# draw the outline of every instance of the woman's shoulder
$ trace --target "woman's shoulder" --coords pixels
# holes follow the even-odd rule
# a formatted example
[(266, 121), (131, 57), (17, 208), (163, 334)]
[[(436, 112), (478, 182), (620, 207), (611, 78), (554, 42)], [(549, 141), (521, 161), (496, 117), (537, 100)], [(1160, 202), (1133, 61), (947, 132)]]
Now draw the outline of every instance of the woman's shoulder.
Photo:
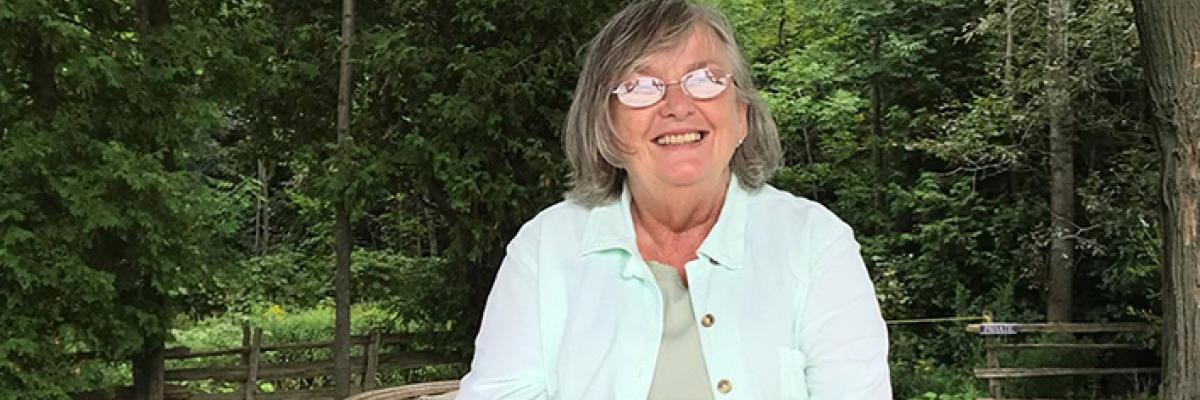
[(752, 222), (768, 223), (770, 225), (824, 235), (834, 235), (844, 233), (851, 233), (851, 227), (833, 212), (819, 202), (795, 195), (767, 184), (762, 187), (751, 191), (748, 197), (747, 212), (748, 219)]
[(556, 237), (561, 238), (580, 235), (590, 215), (590, 209), (572, 200), (563, 200), (540, 211), (532, 218), (524, 223), (511, 242), (516, 243), (541, 242), (543, 237)]
[(852, 228), (828, 208), (816, 201), (797, 196), (770, 186), (765, 185), (749, 196), (747, 207), (747, 221), (746, 230), (747, 244), (754, 247), (757, 253), (770, 255), (769, 260), (790, 260), (791, 270), (796, 276), (806, 280), (818, 271), (820, 261), (828, 254), (840, 253), (848, 248), (857, 251), (858, 245)]
[(567, 226), (576, 225), (587, 220), (591, 209), (575, 201), (567, 199), (554, 204), (541, 210), (532, 218), (526, 222), (526, 226), (534, 225), (539, 226), (547, 225), (550, 226)]

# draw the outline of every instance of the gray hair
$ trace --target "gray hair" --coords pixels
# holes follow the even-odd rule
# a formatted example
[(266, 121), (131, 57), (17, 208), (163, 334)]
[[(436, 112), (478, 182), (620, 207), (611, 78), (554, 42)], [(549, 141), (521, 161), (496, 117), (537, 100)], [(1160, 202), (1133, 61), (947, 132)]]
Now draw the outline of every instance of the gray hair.
[(621, 195), (626, 174), (621, 143), (614, 130), (610, 110), (610, 91), (643, 60), (652, 54), (680, 43), (694, 27), (706, 26), (723, 46), (723, 50), (732, 64), (737, 100), (747, 106), (747, 136), (732, 156), (730, 166), (742, 186), (748, 189), (761, 187), (779, 166), (782, 152), (776, 125), (753, 83), (749, 68), (735, 39), (732, 27), (720, 12), (708, 6), (696, 4), (688, 0), (649, 0), (632, 3), (610, 19), (589, 44), (586, 56), (568, 113), (563, 142), (566, 155), (571, 167), (571, 189), (565, 194), (567, 198), (589, 207), (601, 205)]

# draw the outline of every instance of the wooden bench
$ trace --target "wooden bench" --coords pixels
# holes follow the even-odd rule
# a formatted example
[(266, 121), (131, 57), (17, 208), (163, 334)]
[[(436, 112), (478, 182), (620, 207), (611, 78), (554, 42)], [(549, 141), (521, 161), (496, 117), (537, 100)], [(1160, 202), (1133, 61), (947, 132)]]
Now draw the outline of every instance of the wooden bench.
[(990, 398), (981, 398), (977, 400), (1004, 399), (1000, 382), (1005, 379), (1040, 377), (1159, 374), (1161, 368), (1140, 367), (1068, 368), (1063, 367), (1007, 368), (999, 366), (998, 353), (1004, 351), (1061, 350), (1090, 351), (1117, 350), (1147, 350), (1148, 346), (1131, 343), (1014, 343), (1003, 341), (1001, 338), (1033, 333), (1092, 334), (1127, 333), (1153, 333), (1153, 328), (1150, 324), (1136, 323), (985, 323), (967, 325), (966, 331), (984, 336), (986, 367), (973, 370), (975, 378), (987, 379)]

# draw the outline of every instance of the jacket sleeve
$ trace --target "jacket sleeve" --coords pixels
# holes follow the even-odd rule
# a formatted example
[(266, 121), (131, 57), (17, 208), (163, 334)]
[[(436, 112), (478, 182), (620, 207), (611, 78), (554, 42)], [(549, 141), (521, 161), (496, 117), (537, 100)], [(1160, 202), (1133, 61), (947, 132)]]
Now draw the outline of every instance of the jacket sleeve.
[(807, 361), (805, 371), (810, 400), (883, 400), (892, 398), (887, 358), (888, 350), (887, 328), (882, 318), (872, 282), (869, 277), (852, 232), (848, 228), (834, 240), (817, 260), (801, 318), (799, 343)]
[(522, 235), (518, 233), (518, 238), (508, 245), (507, 254), (499, 270), (487, 302), (480, 330), (475, 343), (475, 352), (470, 371), (462, 380), (457, 399), (464, 400), (484, 399), (488, 400), (499, 399), (525, 400), (530, 399), (548, 399), (539, 325), (539, 305), (536, 266), (531, 255), (536, 250), (519, 244)]

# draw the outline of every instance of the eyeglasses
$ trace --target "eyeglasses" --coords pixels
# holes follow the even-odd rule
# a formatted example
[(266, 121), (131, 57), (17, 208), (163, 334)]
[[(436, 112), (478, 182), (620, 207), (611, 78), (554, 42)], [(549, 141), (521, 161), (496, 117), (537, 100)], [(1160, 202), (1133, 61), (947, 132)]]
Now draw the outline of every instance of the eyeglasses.
[(665, 82), (657, 78), (644, 76), (633, 78), (619, 84), (611, 93), (615, 94), (621, 103), (634, 108), (646, 107), (655, 104), (664, 98), (667, 86), (678, 84), (683, 92), (691, 98), (701, 100), (714, 98), (723, 92), (732, 81), (732, 74), (718, 68), (702, 68), (687, 73), (677, 81)]

